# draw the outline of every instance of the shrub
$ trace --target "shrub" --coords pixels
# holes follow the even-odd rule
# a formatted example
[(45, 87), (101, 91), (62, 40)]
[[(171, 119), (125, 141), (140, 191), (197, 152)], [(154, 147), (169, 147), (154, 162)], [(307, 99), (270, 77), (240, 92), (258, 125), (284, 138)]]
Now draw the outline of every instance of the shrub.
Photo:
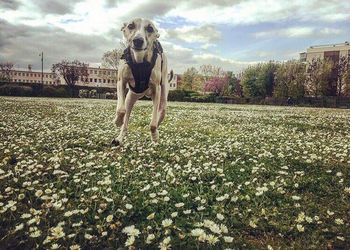
[(89, 91), (89, 98), (97, 98), (97, 90), (95, 89), (93, 89)]
[(0, 95), (13, 96), (31, 96), (32, 94), (32, 88), (28, 86), (24, 86), (8, 84), (7, 84), (0, 86)]
[(183, 90), (171, 90), (173, 91), (169, 91), (168, 100), (173, 101), (187, 101), (186, 98), (189, 98), (194, 95), (198, 95), (198, 93), (193, 91)]
[(88, 98), (89, 96), (89, 90), (85, 89), (80, 89), (79, 92), (79, 98)]
[(42, 94), (42, 96), (49, 97), (70, 97), (69, 91), (64, 87), (58, 87), (48, 86), (44, 86)]

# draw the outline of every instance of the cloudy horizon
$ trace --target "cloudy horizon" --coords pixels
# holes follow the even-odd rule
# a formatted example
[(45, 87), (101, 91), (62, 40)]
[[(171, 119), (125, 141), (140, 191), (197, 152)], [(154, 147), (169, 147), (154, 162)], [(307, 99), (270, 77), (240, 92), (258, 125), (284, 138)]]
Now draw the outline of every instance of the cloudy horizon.
[(36, 0), (0, 0), (0, 61), (13, 61), (16, 68), (26, 68), (28, 64), (32, 64), (34, 70), (39, 70), (41, 66), (39, 54), (44, 51), (45, 70), (49, 70), (53, 63), (66, 59), (77, 59), (95, 66), (100, 65), (103, 53), (117, 47), (122, 37), (120, 29), (123, 23), (135, 17), (150, 18), (156, 25), (160, 33), (160, 40), (169, 58), (169, 67), (179, 74), (191, 66), (198, 67), (204, 64), (212, 64), (237, 73), (252, 63), (273, 60), (299, 59), (299, 53), (316, 44), (325, 44), (340, 43), (350, 40), (350, 3), (346, 1), (325, 0), (295, 1), (249, 0), (212, 0), (204, 2), (198, 0), (186, 1), (182, 0), (174, 1), (148, 0), (137, 1), (111, 0), (96, 1), (90, 0), (77, 0), (64, 2), (57, 0), (42, 1)]

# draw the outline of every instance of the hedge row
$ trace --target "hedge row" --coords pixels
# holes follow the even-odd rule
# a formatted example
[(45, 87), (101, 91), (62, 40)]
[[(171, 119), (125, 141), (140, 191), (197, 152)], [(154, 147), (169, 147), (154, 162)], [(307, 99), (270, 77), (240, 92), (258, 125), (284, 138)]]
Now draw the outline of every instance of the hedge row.
[[(217, 103), (240, 104), (276, 105), (291, 105), (317, 107), (337, 107), (350, 108), (350, 97), (323, 97), (319, 98), (313, 97), (307, 97), (287, 100), (286, 98), (246, 98), (222, 96), (218, 96), (211, 94), (203, 94), (203, 95), (193, 91), (181, 90), (173, 90), (169, 92), (168, 99), (169, 101), (192, 102), (200, 102), (207, 103), (212, 102)], [(71, 97), (71, 90), (66, 86), (44, 86), (41, 91), (40, 86), (30, 86), (11, 84), (0, 85), (0, 95), (11, 96), (31, 96), (54, 97)], [(75, 89), (73, 93), (73, 97), (90, 98), (116, 99), (116, 92), (106, 92), (97, 93), (97, 89)], [(148, 99), (147, 97), (142, 99)]]

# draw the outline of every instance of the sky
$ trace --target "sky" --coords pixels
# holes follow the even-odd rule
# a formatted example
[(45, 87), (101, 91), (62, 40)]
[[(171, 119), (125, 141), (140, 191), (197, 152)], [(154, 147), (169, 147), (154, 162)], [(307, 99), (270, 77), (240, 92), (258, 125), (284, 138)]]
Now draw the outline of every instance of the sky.
[(160, 33), (160, 41), (168, 57), (169, 68), (180, 74), (190, 67), (197, 67), (204, 64), (212, 64), (237, 73), (251, 64), (272, 60), (282, 61), (299, 58), (299, 54), (312, 45), (338, 43), (342, 43), (350, 40), (350, 0), (295, 0), (291, 1), (281, 0), (170, 0), (71, 0), (67, 1), (57, 0), (0, 0), (0, 62), (9, 61), (15, 63), (15, 68), (26, 68), (30, 63), (35, 71), (41, 69), (40, 52), (44, 51), (44, 69), (49, 70), (52, 64), (65, 59), (71, 60), (77, 59), (95, 66), (99, 66), (104, 52), (117, 48), (123, 38), (120, 29), (124, 23), (136, 17), (148, 18), (154, 22)]

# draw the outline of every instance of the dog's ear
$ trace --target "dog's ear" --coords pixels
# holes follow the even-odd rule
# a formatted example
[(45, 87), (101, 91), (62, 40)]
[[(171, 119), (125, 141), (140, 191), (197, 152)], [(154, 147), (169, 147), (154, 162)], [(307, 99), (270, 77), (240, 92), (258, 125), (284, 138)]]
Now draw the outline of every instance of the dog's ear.
[(123, 23), (122, 28), (121, 26), (121, 31), (125, 31), (124, 30), (127, 25), (127, 23)]

